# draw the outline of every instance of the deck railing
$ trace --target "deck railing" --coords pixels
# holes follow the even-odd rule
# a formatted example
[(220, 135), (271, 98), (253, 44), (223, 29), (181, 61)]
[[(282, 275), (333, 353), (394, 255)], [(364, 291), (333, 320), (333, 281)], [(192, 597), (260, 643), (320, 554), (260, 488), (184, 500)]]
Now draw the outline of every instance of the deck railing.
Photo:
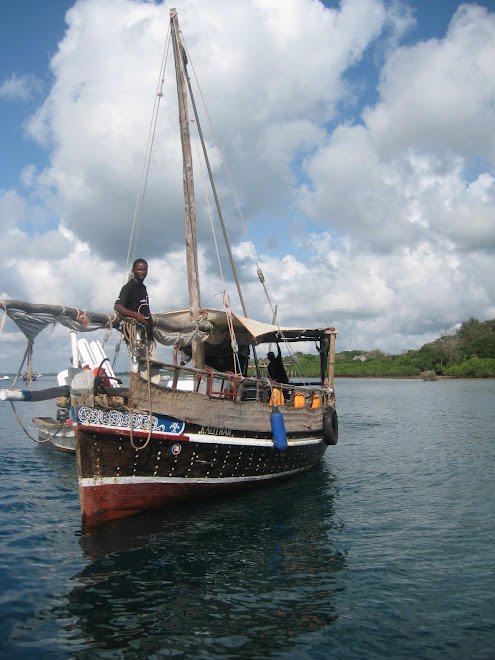
[(256, 401), (264, 403), (269, 403), (275, 401), (279, 405), (294, 407), (302, 407), (315, 408), (326, 405), (332, 393), (327, 387), (321, 387), (320, 383), (307, 386), (271, 383), (268, 379), (260, 379), (252, 377), (244, 377), (231, 371), (223, 372), (214, 371), (209, 368), (201, 369), (158, 362), (153, 363), (160, 368), (164, 380), (162, 386), (173, 389), (193, 391), (215, 398), (226, 398), (235, 401)]

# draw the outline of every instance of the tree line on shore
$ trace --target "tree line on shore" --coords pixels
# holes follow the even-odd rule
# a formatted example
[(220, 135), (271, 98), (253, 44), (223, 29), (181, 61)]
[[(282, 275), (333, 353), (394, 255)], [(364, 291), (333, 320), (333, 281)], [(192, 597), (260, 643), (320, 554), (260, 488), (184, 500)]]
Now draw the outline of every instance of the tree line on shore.
[[(335, 354), (335, 377), (424, 377), (429, 380), (438, 377), (467, 378), (495, 378), (495, 319), (482, 322), (474, 318), (462, 323), (455, 331), (447, 332), (435, 341), (426, 344), (417, 350), (404, 350), (399, 354), (387, 354), (378, 349), (343, 351)], [(319, 355), (298, 353), (283, 359), (287, 372), (291, 377), (304, 376), (308, 378), (320, 378), (320, 359)], [(254, 363), (249, 370), (249, 375), (254, 375)], [(426, 378), (424, 374), (430, 374), (431, 378)]]
[[(421, 377), (430, 374), (432, 379), (437, 377), (470, 378), (495, 378), (495, 319), (482, 322), (474, 318), (462, 323), (455, 331), (447, 332), (435, 341), (424, 345), (419, 350), (404, 350), (399, 354), (387, 354), (380, 350), (355, 350), (336, 353), (335, 360), (335, 377)], [(319, 377), (319, 356), (299, 353), (295, 353), (295, 360), (306, 377)]]

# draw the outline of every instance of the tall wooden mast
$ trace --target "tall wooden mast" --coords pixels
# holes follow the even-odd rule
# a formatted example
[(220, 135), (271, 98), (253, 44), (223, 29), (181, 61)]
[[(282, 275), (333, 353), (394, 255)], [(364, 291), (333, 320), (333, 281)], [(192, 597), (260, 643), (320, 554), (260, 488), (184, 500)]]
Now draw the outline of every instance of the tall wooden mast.
[[(180, 131), (183, 157), (183, 179), (185, 206), (186, 243), (187, 274), (188, 278), (189, 304), (191, 321), (197, 320), (199, 316), (201, 307), (200, 298), (199, 275), (197, 256), (196, 212), (195, 203), (192, 158), (190, 140), (186, 78), (185, 69), (187, 62), (186, 56), (180, 41), (178, 19), (176, 9), (170, 9), (171, 31), (177, 83)], [(192, 345), (192, 354), (193, 366), (197, 368), (204, 368), (204, 347), (202, 343), (195, 340)]]

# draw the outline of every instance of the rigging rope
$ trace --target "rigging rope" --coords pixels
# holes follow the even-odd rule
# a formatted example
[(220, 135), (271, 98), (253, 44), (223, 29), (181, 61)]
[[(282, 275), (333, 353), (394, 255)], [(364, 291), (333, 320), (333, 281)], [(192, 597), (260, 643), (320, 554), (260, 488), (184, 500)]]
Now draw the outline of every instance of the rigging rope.
[(124, 282), (131, 263), (134, 261), (136, 253), (140, 225), (141, 225), (143, 207), (147, 186), (152, 153), (160, 104), (163, 93), (163, 85), (165, 81), (165, 70), (170, 44), (170, 27), (169, 27), (163, 53), (159, 76), (148, 136), (140, 182), (136, 203), (127, 256), (124, 274)]
[(16, 375), (10, 388), (13, 391), (23, 367), (27, 358), (27, 365), (26, 369), (27, 377), (26, 381), (30, 387), (32, 384), (32, 370), (33, 348), (33, 340), (29, 338), (28, 342), (27, 347)]
[(2, 306), (4, 309), (4, 314), (2, 318), (2, 320), (0, 324), (0, 334), (2, 333), (5, 323), (7, 316), (7, 309), (6, 305), (2, 305)]
[(255, 253), (254, 246), (250, 238), (247, 228), (235, 191), (223, 154), (222, 150), (211, 119), (202, 90), (197, 77), (193, 63), (190, 59), (188, 50), (185, 44), (186, 51), (188, 55), (189, 59), (203, 104), (214, 139), (222, 162), (223, 168), (229, 184), (239, 216), (242, 222), (254, 261), (257, 267), (258, 276), (264, 288), (272, 313), (274, 313), (274, 310), (264, 278)]
[[(26, 383), (31, 390), (32, 384), (32, 370), (33, 348), (33, 340), (28, 340), (28, 344), (16, 375), (9, 390), (13, 390), (16, 384), (25, 362), (27, 358), (26, 377)], [(44, 440), (37, 439), (31, 435), (25, 427), (20, 418), (12, 401), (9, 401), (17, 421), (19, 425), (26, 435), (28, 437), (35, 442), (40, 443), (44, 443), (49, 441), (58, 434), (63, 427), (64, 423), (61, 426), (53, 435)], [(4, 318), (0, 327), (0, 334), (3, 327)]]
[(208, 210), (217, 259), (221, 278), (223, 291), (223, 302), (226, 313), (227, 321), (231, 343), (231, 347), (234, 355), (234, 369), (235, 375), (242, 372), (239, 359), (238, 350), (238, 346), (235, 334), (233, 323), (232, 311), (230, 303), (230, 299), (226, 288), (217, 240), (209, 197), (206, 184), (206, 179), (203, 166), (203, 162), (200, 156), (198, 141), (196, 136), (195, 144), (197, 151), (206, 202)]
[[(212, 122), (202, 90), (187, 48), (183, 34), (182, 39), (184, 43), (184, 48), (187, 54), (202, 101), (203, 105), (215, 142), (234, 201), (235, 205), (243, 226), (256, 268), (258, 278), (263, 287), (268, 302), (280, 336), (284, 343), (288, 353), (292, 356), (294, 363), (301, 376), (303, 375), (300, 365), (296, 359), (291, 347), (284, 336), (277, 318), (267, 285), (260, 265), (257, 259), (256, 253), (247, 228), (234, 188), (221, 147)], [(225, 242), (229, 241), (224, 230)]]

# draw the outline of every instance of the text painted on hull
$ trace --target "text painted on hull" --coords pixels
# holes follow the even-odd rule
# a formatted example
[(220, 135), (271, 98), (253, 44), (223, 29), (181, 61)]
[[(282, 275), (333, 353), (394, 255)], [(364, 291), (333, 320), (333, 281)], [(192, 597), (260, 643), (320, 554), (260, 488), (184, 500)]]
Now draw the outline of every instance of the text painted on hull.
[(203, 434), (219, 436), (232, 436), (232, 430), (223, 428), (208, 426), (202, 426), (198, 434)]

